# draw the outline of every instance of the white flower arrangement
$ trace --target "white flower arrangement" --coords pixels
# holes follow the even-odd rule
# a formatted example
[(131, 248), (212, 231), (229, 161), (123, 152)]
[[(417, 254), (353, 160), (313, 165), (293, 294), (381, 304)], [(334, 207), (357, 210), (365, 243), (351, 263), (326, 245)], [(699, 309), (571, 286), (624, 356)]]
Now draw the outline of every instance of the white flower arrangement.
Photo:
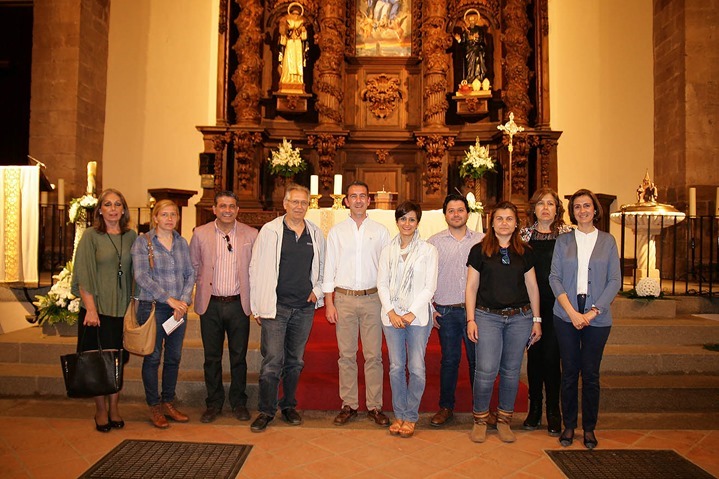
[(638, 282), (635, 287), (636, 293), (638, 297), (659, 297), (662, 293), (661, 286), (659, 280), (655, 278), (645, 277)]
[(471, 192), (466, 195), (466, 197), (469, 207), (470, 212), (482, 214), (484, 210), (482, 202), (476, 199), (474, 194)]
[(71, 201), (68, 213), (70, 223), (76, 223), (80, 219), (82, 210), (85, 210), (85, 218), (87, 218), (97, 205), (98, 201), (96, 197), (90, 194), (86, 194), (79, 198), (73, 198)]
[(479, 139), (477, 136), (475, 145), (471, 145), (468, 151), (465, 152), (465, 157), (460, 166), (460, 170), (459, 172), (461, 177), (470, 177), (476, 180), (480, 178), (488, 171), (494, 171), (495, 164), (489, 155), (489, 146), (481, 146)]
[(72, 269), (72, 262), (68, 262), (61, 272), (53, 277), (57, 281), (50, 289), (46, 296), (36, 295), (37, 301), (32, 303), (37, 307), (37, 315), (40, 326), (46, 322), (50, 325), (61, 322), (71, 325), (77, 323), (80, 306), (80, 299), (71, 293)]
[(307, 165), (305, 161), (301, 158), (300, 148), (292, 148), (292, 142), (284, 138), (278, 149), (271, 152), (271, 156), (267, 159), (270, 164), (270, 172), (273, 174), (289, 177), (294, 175), (306, 169)]

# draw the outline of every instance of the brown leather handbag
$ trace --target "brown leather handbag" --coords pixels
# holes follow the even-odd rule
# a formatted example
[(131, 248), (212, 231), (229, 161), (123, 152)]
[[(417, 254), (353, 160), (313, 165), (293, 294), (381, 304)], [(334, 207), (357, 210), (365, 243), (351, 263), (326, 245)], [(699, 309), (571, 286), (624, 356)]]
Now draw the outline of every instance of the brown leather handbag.
[[(133, 354), (141, 356), (146, 356), (152, 353), (155, 348), (157, 327), (155, 317), (155, 304), (153, 300), (152, 309), (147, 320), (143, 325), (139, 325), (136, 315), (137, 306), (135, 298), (132, 298), (128, 306), (124, 317), (123, 330), (123, 343), (124, 349)], [(148, 245), (148, 257), (150, 269), (154, 269), (154, 257), (152, 245), (149, 235), (145, 235)]]

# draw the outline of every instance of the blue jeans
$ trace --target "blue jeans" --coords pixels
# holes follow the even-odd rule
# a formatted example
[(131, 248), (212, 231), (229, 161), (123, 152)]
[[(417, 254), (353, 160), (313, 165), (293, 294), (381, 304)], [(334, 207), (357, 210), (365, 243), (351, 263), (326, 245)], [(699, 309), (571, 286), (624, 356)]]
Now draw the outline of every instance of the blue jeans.
[[(301, 372), (304, 366), (303, 358), (306, 344), (311, 331), (315, 309), (315, 303), (310, 303), (304, 308), (291, 308), (278, 304), (277, 308), (276, 317), (272, 319), (262, 318), (261, 325), (261, 353), (263, 357), (260, 374), (259, 385), (259, 411), (268, 415), (274, 416), (278, 407), (282, 410), (297, 407), (297, 401), (295, 395)], [(282, 380), (283, 398), (278, 401), (280, 379)]]
[[(425, 353), (428, 340), (432, 327), (432, 322), (425, 326), (408, 326), (403, 329), (398, 329), (391, 326), (382, 325), (388, 349), (390, 364), (389, 376), (392, 393), (393, 413), (397, 419), (412, 422), (417, 422), (419, 415), (418, 410), (425, 387), (426, 380), (425, 359)], [(409, 381), (407, 381), (407, 368), (409, 372)]]
[(498, 408), (503, 411), (513, 412), (518, 388), (521, 365), (526, 345), (532, 330), (532, 311), (520, 313), (510, 317), (489, 313), (476, 309), (475, 316), (479, 337), (476, 347), (476, 368), (473, 393), (474, 398), (473, 407), (473, 412), (480, 413), (488, 411), (494, 384), (498, 372), (500, 376)]
[(566, 322), (554, 315), (554, 325), (559, 345), (562, 368), (561, 391), (562, 415), (565, 428), (573, 429), (577, 427), (578, 405), (578, 383), (580, 373), (582, 377), (582, 430), (587, 431), (593, 431), (596, 426), (598, 414), (600, 396), (599, 371), (604, 349), (610, 333), (611, 327), (586, 327), (580, 330), (576, 329), (571, 322)]
[(455, 393), (458, 377), (458, 371), (461, 360), (462, 343), (464, 343), (466, 356), (469, 366), (470, 385), (472, 385), (475, 372), (476, 359), (474, 343), (468, 338), (466, 330), (466, 310), (462, 308), (451, 308), (438, 305), (436, 309), (441, 316), (436, 319), (440, 326), (438, 331), (441, 349), (440, 389), (439, 408), (455, 409)]
[[(168, 336), (162, 325), (173, 313), (173, 309), (167, 304), (157, 302), (155, 306), (155, 318), (157, 326), (155, 349), (150, 355), (144, 357), (142, 368), (142, 376), (147, 405), (156, 406), (161, 402), (170, 402), (174, 401), (180, 362), (187, 321), (186, 315), (185, 322), (176, 329)], [(148, 320), (152, 307), (152, 303), (148, 301), (140, 301), (137, 313), (138, 324), (143, 324)], [(158, 373), (163, 346), (164, 342), (164, 355), (162, 377), (162, 396), (158, 395)]]

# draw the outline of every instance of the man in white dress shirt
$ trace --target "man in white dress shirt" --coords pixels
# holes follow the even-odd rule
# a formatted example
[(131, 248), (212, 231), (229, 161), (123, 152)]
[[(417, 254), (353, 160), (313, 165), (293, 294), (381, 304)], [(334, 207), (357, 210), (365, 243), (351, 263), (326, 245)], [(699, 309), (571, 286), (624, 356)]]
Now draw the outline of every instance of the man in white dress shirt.
[(370, 203), (369, 188), (365, 183), (356, 181), (348, 186), (345, 202), (350, 210), (350, 217), (334, 226), (328, 234), (323, 284), (327, 321), (335, 325), (339, 351), (339, 393), (342, 400), (342, 409), (334, 420), (334, 425), (344, 425), (357, 415), (359, 404), (357, 356), (358, 348), (358, 335), (361, 340), (364, 359), (364, 368), (367, 414), (377, 425), (387, 426), (390, 420), (382, 412), (383, 381), (381, 304), (377, 291), (377, 270), (380, 253), (389, 242), (390, 237), (387, 228), (367, 216), (367, 209)]

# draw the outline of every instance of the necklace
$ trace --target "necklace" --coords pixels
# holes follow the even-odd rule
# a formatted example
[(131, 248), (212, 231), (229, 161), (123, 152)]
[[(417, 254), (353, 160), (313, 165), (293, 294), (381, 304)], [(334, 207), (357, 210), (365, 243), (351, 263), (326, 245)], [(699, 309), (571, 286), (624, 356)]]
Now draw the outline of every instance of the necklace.
[(118, 278), (118, 285), (121, 290), (122, 288), (122, 279), (123, 273), (122, 269), (121, 254), (122, 248), (123, 236), (124, 235), (120, 234), (120, 248), (118, 249), (111, 237), (109, 233), (106, 233), (108, 238), (116, 252), (118, 260), (118, 270), (117, 274)]

